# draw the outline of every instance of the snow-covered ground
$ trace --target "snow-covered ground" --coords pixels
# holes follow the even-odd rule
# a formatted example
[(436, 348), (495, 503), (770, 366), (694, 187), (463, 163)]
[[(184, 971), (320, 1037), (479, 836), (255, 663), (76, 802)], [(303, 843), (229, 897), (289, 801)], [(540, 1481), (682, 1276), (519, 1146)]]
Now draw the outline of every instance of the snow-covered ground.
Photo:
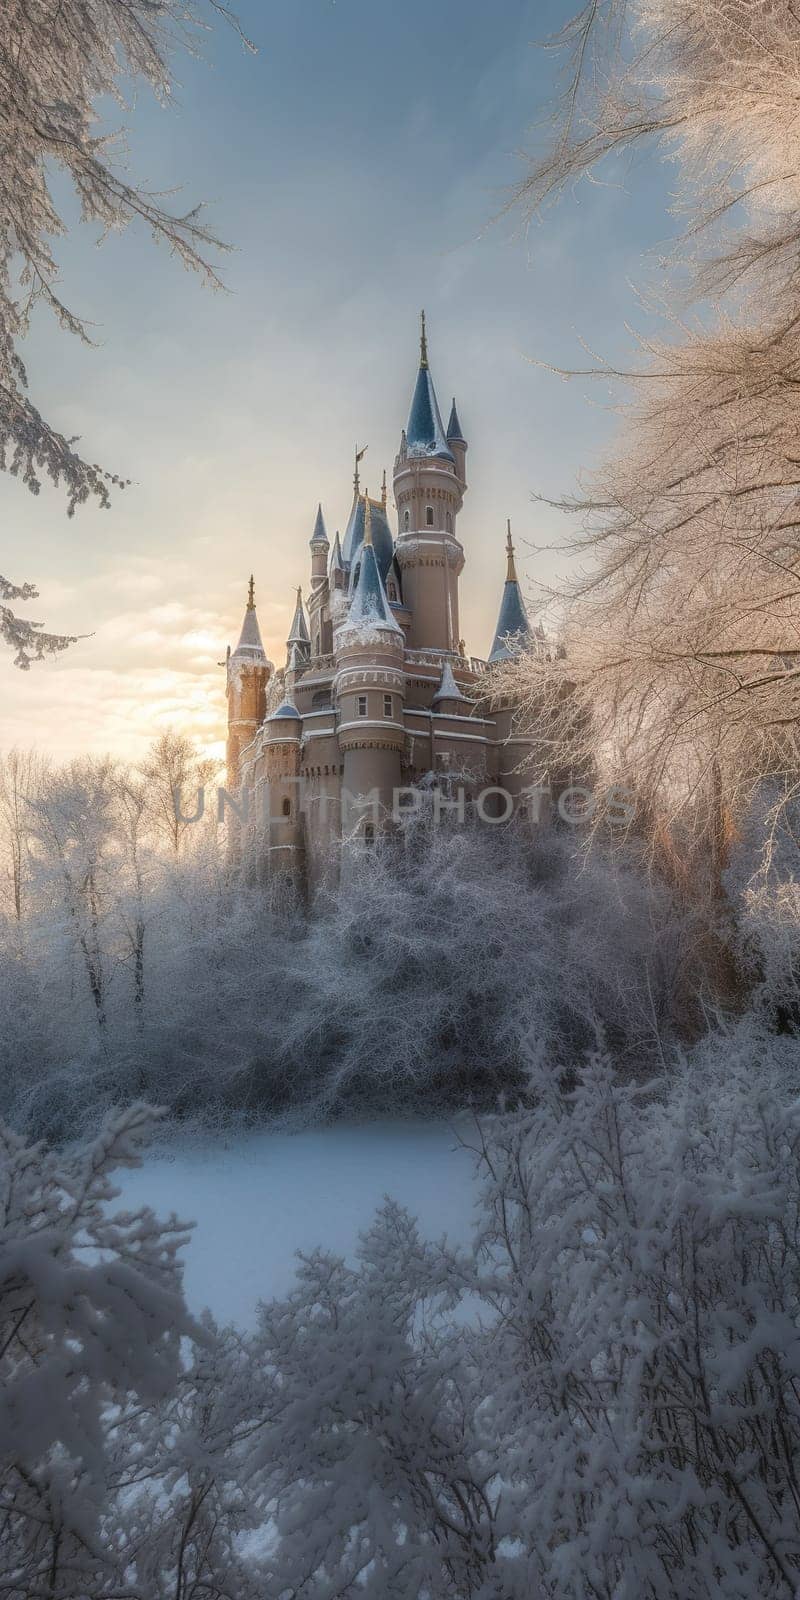
[(151, 1155), (140, 1170), (115, 1175), (122, 1193), (118, 1206), (149, 1204), (161, 1218), (174, 1211), (181, 1220), (197, 1223), (185, 1255), (186, 1296), (194, 1312), (208, 1306), (218, 1321), (252, 1325), (258, 1300), (285, 1294), (293, 1279), (296, 1253), (320, 1245), (352, 1259), (357, 1240), (386, 1193), (405, 1206), (418, 1218), (422, 1235), (431, 1240), (445, 1234), (454, 1242), (465, 1242), (470, 1236), (475, 1192), (473, 1157), (458, 1145), (454, 1123), (388, 1121), (363, 1125), (340, 1125), (292, 1134), (265, 1132), (177, 1147), (174, 1153)]

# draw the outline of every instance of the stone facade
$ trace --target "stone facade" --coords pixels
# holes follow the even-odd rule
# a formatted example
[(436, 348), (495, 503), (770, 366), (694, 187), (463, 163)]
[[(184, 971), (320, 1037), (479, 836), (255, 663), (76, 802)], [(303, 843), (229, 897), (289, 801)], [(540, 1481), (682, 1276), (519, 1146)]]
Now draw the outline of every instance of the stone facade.
[[(532, 775), (520, 769), (532, 741), (516, 729), (513, 707), (478, 700), (476, 686), (488, 663), (467, 655), (459, 624), (459, 582), (466, 561), (457, 526), (467, 488), (465, 441), (454, 400), (446, 429), (443, 424), (430, 372), (423, 314), (419, 368), (408, 421), (393, 468), (397, 533), (389, 525), (385, 474), (380, 499), (361, 491), (357, 453), (351, 508), (344, 536), (329, 540), (320, 506), (310, 543), (311, 574), (306, 615), (300, 590), (287, 644), (286, 666), (276, 674), (265, 654), (258, 627), (252, 581), (240, 640), (227, 662), (228, 732), (228, 788), (246, 802), (268, 870), (303, 874), (312, 883), (337, 868), (343, 839), (372, 838), (376, 827), (390, 827), (415, 786), (439, 784), (443, 793), (462, 789), (468, 801), (508, 809), (510, 801), (488, 789), (502, 790), (517, 804)], [(509, 528), (506, 577), (489, 664), (523, 648), (545, 648), (542, 634), (530, 626), (517, 579)]]

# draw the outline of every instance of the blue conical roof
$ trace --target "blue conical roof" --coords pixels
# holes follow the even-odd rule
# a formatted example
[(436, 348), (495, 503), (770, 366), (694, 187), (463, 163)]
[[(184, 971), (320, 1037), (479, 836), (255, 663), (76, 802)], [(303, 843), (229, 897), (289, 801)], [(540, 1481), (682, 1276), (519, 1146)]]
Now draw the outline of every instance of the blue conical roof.
[[(385, 580), (392, 562), (394, 551), (394, 543), (385, 508), (382, 503), (370, 499), (372, 537), (381, 577)], [(356, 493), (342, 544), (342, 561), (353, 570), (364, 537), (366, 497)]]
[(357, 627), (368, 626), (387, 628), (395, 632), (402, 632), (390, 609), (373, 544), (363, 544), (359, 552), (354, 586), (346, 624)]
[(321, 503), (318, 506), (314, 528), (311, 540), (311, 544), (324, 544), (327, 546), (329, 542), (325, 526), (322, 510)]
[(425, 361), (420, 366), (412, 399), (407, 426), (405, 431), (407, 452), (413, 456), (428, 456), (441, 457), (453, 461), (453, 456), (448, 444), (429, 367)]
[(496, 630), (488, 663), (511, 659), (527, 646), (534, 637), (517, 579), (514, 557), (514, 550), (509, 522), (507, 541), (507, 572)]
[(455, 398), (453, 398), (446, 436), (448, 441), (455, 441), (466, 445), (466, 441), (461, 426), (457, 411)]

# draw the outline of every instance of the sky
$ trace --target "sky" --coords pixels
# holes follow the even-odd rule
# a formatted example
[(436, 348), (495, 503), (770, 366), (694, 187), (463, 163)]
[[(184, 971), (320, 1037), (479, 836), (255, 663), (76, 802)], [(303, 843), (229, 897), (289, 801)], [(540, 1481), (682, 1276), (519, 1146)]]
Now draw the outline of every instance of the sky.
[(534, 223), (504, 208), (558, 90), (558, 57), (541, 46), (574, 9), (568, 0), (403, 0), (241, 0), (237, 12), (258, 53), (245, 52), (231, 30), (214, 27), (201, 59), (177, 61), (178, 88), (165, 109), (141, 88), (126, 115), (129, 173), (146, 187), (174, 193), (176, 209), (203, 200), (210, 224), (233, 248), (222, 262), (225, 292), (211, 292), (135, 226), (100, 243), (57, 183), (69, 234), (57, 242), (62, 299), (92, 323), (94, 346), (87, 349), (40, 311), (23, 350), (35, 404), (89, 456), (133, 481), (105, 512), (88, 505), (67, 520), (63, 495), (46, 485), (35, 499), (18, 482), (0, 474), (0, 572), (41, 589), (28, 614), (55, 630), (85, 635), (74, 648), (23, 673), (0, 658), (0, 748), (35, 745), (57, 760), (103, 751), (135, 761), (168, 725), (190, 732), (205, 752), (221, 755), (225, 733), (224, 654), (238, 636), (251, 570), (267, 655), (282, 666), (297, 584), (309, 581), (308, 542), (320, 499), (331, 538), (350, 512), (353, 446), (368, 444), (361, 484), (377, 494), (384, 466), (390, 475), (417, 371), (419, 309), (426, 309), (432, 374), (445, 415), (454, 394), (468, 442), (469, 489), (458, 525), (467, 560), (461, 583), (462, 629), (471, 654), (488, 653), (502, 588), (506, 517), (512, 518), (521, 576), (533, 609), (543, 585), (564, 576), (567, 557), (556, 548), (572, 530), (561, 514), (533, 498), (568, 495), (601, 458), (617, 422), (606, 386), (558, 379), (541, 364), (586, 366), (586, 348), (623, 361), (643, 318), (638, 291), (658, 278), (657, 247), (669, 231), (667, 176), (648, 158), (579, 185)]

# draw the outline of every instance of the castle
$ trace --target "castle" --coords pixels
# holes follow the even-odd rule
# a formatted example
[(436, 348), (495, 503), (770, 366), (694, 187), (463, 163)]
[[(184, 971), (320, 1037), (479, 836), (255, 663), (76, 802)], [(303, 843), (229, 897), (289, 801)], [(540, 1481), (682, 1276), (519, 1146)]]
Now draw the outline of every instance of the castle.
[(356, 452), (352, 505), (342, 539), (337, 531), (331, 546), (320, 504), (310, 542), (310, 583), (306, 611), (300, 588), (288, 638), (286, 667), (276, 674), (264, 651), (257, 618), (252, 577), (240, 639), (227, 659), (228, 788), (246, 801), (250, 817), (257, 817), (268, 868), (318, 880), (337, 857), (344, 837), (374, 838), (376, 828), (390, 824), (421, 783), (452, 791), (457, 776), (460, 791), (487, 806), (516, 807), (530, 777), (520, 771), (531, 742), (516, 729), (512, 705), (477, 695), (476, 686), (490, 665), (525, 648), (543, 648), (543, 634), (530, 624), (518, 582), (509, 526), (506, 575), (489, 662), (466, 655), (459, 625), (459, 581), (466, 559), (456, 526), (467, 488), (467, 446), (454, 399), (445, 429), (430, 370), (423, 312), (418, 373), (392, 476), (398, 534), (390, 526), (385, 472), (379, 500), (361, 490), (359, 468), (364, 451)]

